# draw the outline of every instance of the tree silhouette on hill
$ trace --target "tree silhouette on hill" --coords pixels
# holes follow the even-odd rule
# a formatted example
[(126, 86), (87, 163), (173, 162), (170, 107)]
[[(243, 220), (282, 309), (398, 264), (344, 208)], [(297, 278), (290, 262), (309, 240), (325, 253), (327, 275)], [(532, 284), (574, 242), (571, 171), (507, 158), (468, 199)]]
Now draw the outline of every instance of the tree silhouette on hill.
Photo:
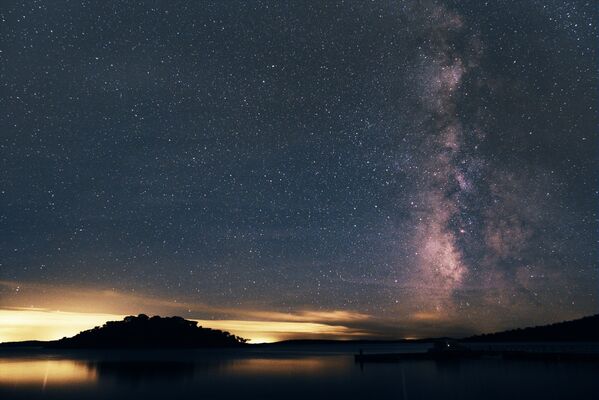
[(197, 322), (187, 320), (181, 317), (164, 317), (154, 316), (150, 318), (144, 314), (136, 316), (126, 316), (123, 321), (110, 321), (99, 327), (84, 331), (70, 338), (64, 338), (51, 343), (51, 347), (70, 348), (183, 348), (206, 347), (225, 347), (240, 346), (246, 343), (246, 339), (233, 335), (228, 332), (197, 326)]
[(507, 342), (556, 341), (579, 341), (595, 342), (599, 340), (599, 314), (595, 315), (589, 316), (575, 320), (556, 323), (548, 325), (516, 329), (500, 332), (474, 336), (464, 339), (464, 341), (477, 342), (499, 342), (503, 341)]

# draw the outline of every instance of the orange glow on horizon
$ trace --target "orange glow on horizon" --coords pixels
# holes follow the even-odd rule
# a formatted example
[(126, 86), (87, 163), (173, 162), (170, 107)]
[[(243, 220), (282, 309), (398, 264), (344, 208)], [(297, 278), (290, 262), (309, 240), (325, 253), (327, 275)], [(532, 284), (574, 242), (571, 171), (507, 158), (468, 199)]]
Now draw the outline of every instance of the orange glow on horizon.
[[(36, 308), (16, 308), (12, 309), (0, 309), (0, 342), (9, 342), (31, 340), (53, 340), (72, 336), (84, 330), (103, 325), (107, 321), (123, 320), (124, 315), (101, 313), (67, 312), (47, 310)], [(282, 321), (244, 320), (239, 319), (225, 320), (212, 320), (194, 319), (199, 325), (209, 328), (223, 330), (248, 339), (249, 343), (263, 343), (302, 338), (307, 339), (323, 338), (336, 339), (345, 339), (367, 335), (367, 333), (343, 326), (339, 323), (303, 322), (304, 317), (293, 316), (289, 314), (287, 319)], [(273, 313), (273, 315), (283, 317), (283, 313)], [(261, 312), (262, 317), (269, 313)]]
[(366, 333), (354, 330), (341, 325), (331, 325), (322, 323), (308, 322), (268, 321), (238, 320), (196, 320), (200, 325), (211, 328), (218, 329), (230, 332), (242, 337), (249, 339), (249, 343), (265, 343), (298, 338), (306, 339), (321, 338), (331, 338), (340, 339), (366, 335)]
[[(357, 323), (370, 320), (370, 315), (348, 310), (296, 310), (292, 312), (258, 309), (242, 309), (218, 306), (181, 299), (169, 299), (145, 295), (141, 293), (83, 287), (50, 285), (43, 283), (23, 283), (0, 280), (0, 299), (2, 303), (0, 310), (0, 342), (35, 340), (53, 340), (71, 336), (109, 321), (122, 320), (124, 316), (141, 314), (168, 316), (178, 315), (198, 322), (205, 327), (223, 330), (247, 339), (252, 343), (261, 343), (292, 339), (347, 339), (364, 336), (373, 337), (371, 333), (354, 327)], [(215, 319), (205, 319), (208, 315)], [(23, 307), (24, 303), (32, 307)]]
[(0, 309), (0, 342), (7, 342), (31, 340), (54, 340), (75, 335), (81, 331), (93, 328), (93, 327), (103, 325), (107, 320), (121, 320), (124, 316), (111, 314), (99, 313), (83, 313), (54, 311), (39, 309)]

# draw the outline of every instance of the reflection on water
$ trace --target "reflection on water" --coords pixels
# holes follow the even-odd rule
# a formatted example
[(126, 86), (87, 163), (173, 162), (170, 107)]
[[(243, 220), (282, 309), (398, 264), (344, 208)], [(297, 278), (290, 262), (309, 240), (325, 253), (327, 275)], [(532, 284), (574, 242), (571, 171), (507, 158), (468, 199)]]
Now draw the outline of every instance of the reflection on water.
[(154, 380), (172, 380), (189, 378), (193, 377), (195, 366), (194, 362), (181, 362), (165, 360), (163, 361), (98, 361), (88, 362), (86, 365), (91, 374), (102, 380), (110, 379), (123, 381), (127, 381), (135, 383)]
[[(192, 361), (152, 360), (105, 360), (89, 361), (85, 363), (74, 363), (79, 369), (83, 365), (88, 369), (87, 377), (104, 381), (119, 381), (137, 384), (146, 382), (185, 380), (191, 380), (214, 373), (223, 376), (250, 376), (254, 375), (267, 376), (300, 376), (340, 374), (344, 372), (344, 368), (352, 368), (352, 364), (347, 362), (347, 358), (310, 356), (289, 358), (261, 358), (257, 357), (245, 358), (216, 357), (212, 356)], [(50, 367), (51, 361), (45, 363)], [(32, 375), (38, 374), (36, 370)]]
[(0, 386), (8, 385), (15, 386), (23, 385), (26, 386), (37, 386), (44, 389), (49, 386), (56, 385), (66, 385), (87, 382), (94, 382), (97, 378), (95, 370), (87, 369), (85, 363), (71, 360), (57, 360), (53, 359), (39, 360), (10, 360), (0, 360)]
[(261, 375), (265, 374), (272, 375), (315, 375), (328, 373), (341, 370), (343, 366), (348, 366), (347, 360), (333, 357), (325, 357), (305, 356), (307, 357), (287, 358), (280, 359), (276, 358), (260, 358), (236, 359), (225, 365), (225, 371), (235, 375)]
[(14, 351), (10, 354), (0, 353), (0, 399), (55, 399), (184, 398), (192, 395), (197, 398), (222, 399), (255, 398), (266, 399), (343, 399), (388, 397), (398, 399), (520, 399), (592, 399), (599, 390), (599, 366), (595, 363), (571, 363), (493, 360), (409, 361), (391, 364), (355, 364), (352, 355), (357, 349), (340, 349), (333, 351), (328, 347), (324, 349), (290, 349), (216, 352), (212, 351), (96, 352), (73, 351), (58, 353)]

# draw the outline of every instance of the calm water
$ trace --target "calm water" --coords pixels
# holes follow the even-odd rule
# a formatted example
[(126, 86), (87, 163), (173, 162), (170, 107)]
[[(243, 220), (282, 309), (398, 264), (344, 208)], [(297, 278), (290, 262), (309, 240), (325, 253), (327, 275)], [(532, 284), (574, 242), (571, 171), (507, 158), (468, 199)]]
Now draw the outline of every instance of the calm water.
[[(221, 352), (207, 351), (99, 352), (67, 351), (57, 352), (22, 350), (0, 351), (0, 399), (36, 399), (40, 398), (69, 399), (165, 398), (232, 399), (246, 398), (267, 399), (360, 399), (392, 398), (397, 399), (589, 399), (599, 396), (599, 364), (586, 362), (572, 363), (526, 361), (480, 360), (446, 361), (409, 361), (391, 364), (354, 364), (353, 355), (359, 348), (345, 345), (339, 346), (240, 350)], [(362, 346), (366, 352), (400, 351), (424, 351), (424, 346), (399, 345), (392, 347)]]

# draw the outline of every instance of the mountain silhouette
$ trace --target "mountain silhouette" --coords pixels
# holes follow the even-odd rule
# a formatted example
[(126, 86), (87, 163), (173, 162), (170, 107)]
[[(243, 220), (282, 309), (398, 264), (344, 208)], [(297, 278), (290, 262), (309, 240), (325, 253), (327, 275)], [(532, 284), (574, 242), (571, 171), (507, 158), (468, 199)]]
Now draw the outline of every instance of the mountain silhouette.
[(144, 314), (136, 316), (127, 316), (121, 321), (110, 321), (99, 327), (84, 331), (70, 338), (65, 338), (48, 343), (48, 347), (61, 348), (185, 348), (208, 347), (227, 347), (240, 346), (246, 343), (246, 339), (231, 334), (227, 332), (197, 326), (197, 322), (188, 320), (181, 317), (164, 317), (154, 316), (150, 318)]
[(463, 339), (462, 341), (469, 342), (558, 342), (562, 341), (583, 342), (594, 342), (599, 341), (599, 314), (591, 316), (585, 317), (575, 320), (556, 323), (548, 325), (516, 329), (494, 333), (478, 335)]

